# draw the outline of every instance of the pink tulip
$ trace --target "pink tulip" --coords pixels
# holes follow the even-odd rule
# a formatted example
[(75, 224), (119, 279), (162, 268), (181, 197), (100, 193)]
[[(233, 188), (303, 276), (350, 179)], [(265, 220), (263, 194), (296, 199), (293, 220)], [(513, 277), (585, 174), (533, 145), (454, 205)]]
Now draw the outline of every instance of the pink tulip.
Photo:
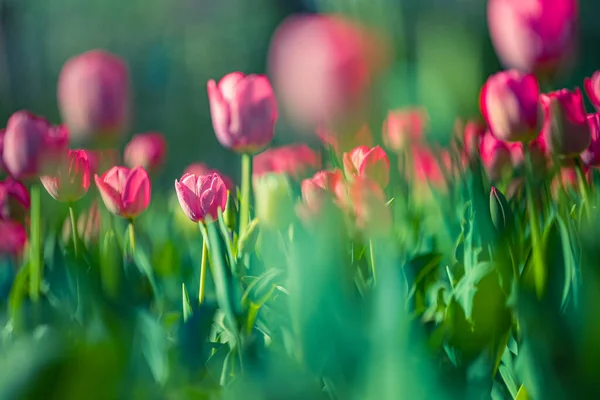
[(347, 193), (342, 170), (336, 169), (332, 171), (319, 171), (311, 178), (303, 180), (301, 185), (302, 197), (309, 208), (313, 210), (319, 210), (327, 199), (333, 200), (339, 205), (345, 206), (347, 203)]
[(541, 109), (543, 116), (542, 132), (549, 150), (553, 154), (564, 157), (572, 157), (577, 156), (587, 148), (591, 140), (590, 128), (588, 123), (582, 95), (578, 88), (573, 92), (564, 89), (546, 94), (541, 94), (540, 99)]
[(512, 162), (510, 148), (503, 142), (488, 132), (483, 135), (480, 145), (480, 153), (481, 161), (488, 175), (492, 181), (498, 181), (508, 172), (512, 169)]
[(480, 108), (492, 134), (502, 140), (509, 142), (527, 142), (533, 140), (537, 135), (539, 86), (535, 76), (523, 74), (515, 69), (498, 73), (489, 77), (482, 89), (480, 99)]
[(253, 175), (255, 178), (269, 173), (278, 173), (285, 174), (293, 178), (298, 179), (304, 178), (307, 174), (315, 171), (321, 167), (321, 161), (320, 154), (304, 144), (292, 144), (292, 145), (270, 148), (259, 154), (253, 158)]
[(267, 147), (274, 137), (274, 130), (278, 115), (277, 102), (270, 83), (265, 75), (245, 75), (240, 72), (233, 72), (223, 77), (218, 84), (213, 80), (208, 81), (207, 87), (213, 126), (217, 139), (224, 147), (239, 153), (257, 153)]
[(414, 108), (412, 109), (400, 109), (388, 112), (387, 118), (384, 122), (382, 131), (383, 135), (383, 142), (385, 146), (391, 150), (398, 152), (402, 151), (406, 148), (407, 144), (413, 143), (421, 141), (429, 119), (426, 109)]
[(590, 128), (591, 140), (590, 144), (587, 149), (582, 152), (581, 158), (585, 165), (590, 166), (596, 166), (600, 165), (600, 114), (595, 113), (587, 116), (587, 120)]
[(342, 153), (347, 152), (358, 146), (364, 146), (371, 147), (374, 145), (373, 136), (369, 127), (365, 123), (356, 130), (346, 131), (342, 132), (338, 130), (333, 130), (328, 128), (323, 125), (317, 127), (316, 132), (317, 135), (325, 145), (331, 146), (335, 153)]
[(346, 176), (350, 181), (358, 177), (367, 178), (379, 184), (381, 188), (385, 188), (389, 184), (390, 174), (390, 162), (388, 157), (384, 150), (379, 146), (369, 148), (365, 146), (359, 146), (348, 153), (344, 153), (343, 160), (344, 168)]
[(592, 78), (585, 78), (584, 83), (584, 88), (587, 95), (589, 99), (598, 112), (600, 112), (600, 70), (593, 73)]
[[(226, 188), (232, 193), (236, 190), (235, 184), (231, 178), (224, 174), (219, 170), (208, 167), (206, 164), (200, 162), (189, 164), (184, 171), (183, 175), (192, 174), (198, 176), (210, 175), (214, 174), (218, 174), (225, 184)], [(252, 158), (255, 159), (256, 157)]]
[(9, 177), (4, 181), (0, 181), (0, 219), (11, 219), (21, 221), (25, 221), (30, 207), (30, 198), (28, 190), (21, 182)]
[(26, 111), (17, 111), (9, 118), (4, 139), (2, 156), (5, 165), (11, 175), (19, 179), (31, 178), (39, 174), (46, 168), (52, 168), (55, 161), (64, 155), (67, 150), (68, 140), (67, 132), (61, 127), (53, 127), (43, 118)]
[(122, 59), (112, 54), (102, 50), (92, 50), (76, 56), (70, 59), (65, 63), (59, 76), (58, 89), (58, 102), (62, 117), (76, 141), (91, 142), (98, 144), (112, 144), (127, 124), (129, 115), (129, 81), (128, 68)]
[(487, 130), (486, 125), (477, 121), (469, 121), (464, 127), (462, 131), (463, 137), (462, 139), (463, 145), (462, 153), (467, 156), (471, 156), (479, 153), (481, 141), (485, 134)]
[(0, 242), (0, 255), (17, 256), (21, 254), (25, 246), (27, 239), (27, 235), (25, 230), (22, 225), (17, 222), (9, 220), (0, 220)]
[(436, 157), (436, 156), (431, 149), (423, 145), (414, 145), (411, 150), (411, 154), (413, 161), (413, 171), (406, 171), (407, 175), (414, 174), (417, 185), (428, 184), (438, 188), (443, 188), (446, 184), (446, 179), (442, 169), (449, 170), (450, 166), (450, 160), (449, 153), (445, 152), (442, 153), (441, 157)]
[(125, 164), (132, 168), (136, 166), (141, 166), (151, 172), (156, 172), (164, 163), (166, 155), (166, 142), (162, 134), (155, 132), (147, 133), (135, 135), (125, 148), (124, 155)]
[(137, 216), (146, 210), (150, 202), (151, 194), (151, 183), (148, 174), (143, 167), (136, 167), (131, 170), (122, 166), (115, 166), (107, 171), (101, 177), (95, 174), (95, 181), (104, 203), (108, 210), (114, 214), (124, 218), (131, 219)]
[(90, 185), (90, 170), (87, 155), (84, 150), (69, 150), (67, 156), (60, 164), (53, 175), (44, 175), (40, 177), (41, 182), (50, 195), (57, 200), (63, 202), (71, 203), (78, 200), (86, 194)]
[(391, 229), (392, 225), (392, 215), (385, 203), (385, 196), (381, 187), (378, 183), (364, 178), (358, 178), (350, 185), (350, 195), (354, 208), (354, 212), (356, 219), (356, 223), (359, 228), (369, 235), (384, 234), (388, 233)]
[(297, 15), (288, 18), (280, 25), (274, 35), (269, 52), (269, 66), (282, 101), (293, 122), (305, 128), (310, 128), (336, 120), (362, 107), (365, 102), (365, 95), (375, 74), (379, 71), (385, 62), (382, 42), (357, 24), (340, 16), (326, 15)]
[(487, 16), (492, 42), (499, 57), (504, 65), (508, 68), (515, 68), (525, 72), (531, 72), (542, 75), (552, 75), (568, 66), (574, 57), (577, 37), (578, 11), (578, 0), (490, 0), (488, 4)]
[(179, 181), (175, 180), (175, 187), (178, 199), (183, 211), (193, 223), (216, 221), (218, 217), (218, 210), (224, 211), (227, 203), (227, 187), (219, 174), (214, 173), (209, 175), (198, 176), (193, 174), (184, 174)]

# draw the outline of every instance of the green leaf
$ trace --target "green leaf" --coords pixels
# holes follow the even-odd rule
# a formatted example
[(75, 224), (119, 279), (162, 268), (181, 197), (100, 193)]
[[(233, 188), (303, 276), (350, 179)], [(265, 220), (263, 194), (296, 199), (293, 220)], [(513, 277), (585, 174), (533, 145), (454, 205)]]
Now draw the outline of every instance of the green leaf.
[(185, 283), (182, 283), (182, 306), (184, 322), (186, 322), (193, 314), (192, 308), (190, 302), (188, 293), (186, 288)]
[(524, 385), (521, 385), (515, 397), (515, 400), (529, 400), (530, 398)]

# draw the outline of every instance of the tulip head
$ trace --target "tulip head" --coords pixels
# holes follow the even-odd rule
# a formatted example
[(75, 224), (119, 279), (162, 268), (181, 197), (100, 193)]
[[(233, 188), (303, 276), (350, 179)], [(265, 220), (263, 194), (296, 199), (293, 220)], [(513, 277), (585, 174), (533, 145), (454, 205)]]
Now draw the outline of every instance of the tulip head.
[(275, 132), (275, 126), (278, 116), (277, 102), (269, 80), (263, 75), (250, 75), (246, 76), (240, 72), (234, 72), (225, 76), (217, 83), (213, 80), (208, 81), (207, 88), (213, 127), (217, 138), (221, 145), (238, 153), (257, 153), (267, 147), (272, 140)]
[(64, 202), (71, 203), (78, 200), (86, 194), (89, 188), (90, 182), (90, 171), (87, 153), (83, 150), (69, 150), (65, 158), (59, 162), (58, 166), (53, 174), (39, 176), (44, 187), (53, 198), (59, 201)]
[(388, 112), (387, 118), (384, 122), (382, 132), (384, 146), (392, 151), (399, 152), (405, 150), (408, 144), (415, 143), (421, 141), (429, 119), (427, 111), (423, 109), (416, 108), (412, 109), (400, 109)]
[(232, 193), (235, 193), (236, 187), (232, 179), (224, 174), (220, 171), (216, 169), (211, 168), (203, 162), (189, 164), (184, 171), (183, 175), (188, 174), (192, 174), (198, 176), (210, 175), (214, 174), (218, 174), (225, 184), (227, 189)]
[(162, 134), (154, 132), (135, 135), (127, 145), (124, 152), (124, 158), (125, 164), (131, 168), (141, 166), (152, 173), (158, 171), (165, 161), (166, 153), (166, 142)]
[(187, 173), (183, 175), (179, 181), (175, 180), (175, 187), (178, 199), (182, 209), (188, 218), (193, 222), (207, 222), (216, 221), (218, 217), (218, 210), (225, 211), (227, 200), (227, 188), (222, 178), (216, 173), (199, 176)]
[(379, 145), (372, 148), (364, 146), (358, 146), (350, 152), (343, 155), (343, 161), (345, 173), (348, 180), (352, 180), (358, 177), (367, 178), (379, 184), (381, 188), (385, 188), (389, 184), (390, 174), (390, 162), (388, 157), (384, 150)]
[(151, 194), (151, 183), (148, 174), (143, 167), (136, 167), (132, 169), (121, 166), (115, 166), (107, 171), (101, 176), (95, 174), (95, 181), (104, 203), (108, 210), (114, 214), (127, 219), (133, 219), (146, 210), (150, 202)]

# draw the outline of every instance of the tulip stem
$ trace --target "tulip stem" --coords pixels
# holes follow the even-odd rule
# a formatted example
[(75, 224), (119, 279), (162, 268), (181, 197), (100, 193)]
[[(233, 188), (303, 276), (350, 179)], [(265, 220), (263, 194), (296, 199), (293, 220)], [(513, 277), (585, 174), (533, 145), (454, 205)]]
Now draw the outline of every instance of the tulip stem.
[(533, 194), (534, 186), (534, 173), (531, 155), (528, 146), (524, 146), (526, 167), (526, 189), (527, 209), (529, 216), (532, 252), (532, 257), (534, 276), (534, 281), (536, 292), (539, 299), (543, 295), (546, 283), (546, 267), (544, 263), (543, 244), (538, 217)]
[(371, 269), (373, 280), (373, 284), (376, 284), (376, 268), (374, 250), (374, 246), (373, 241), (371, 238), (369, 241), (369, 255), (370, 259)]
[(206, 273), (208, 253), (208, 235), (206, 234), (205, 227), (203, 222), (199, 222), (199, 227), (202, 233), (203, 237), (203, 242), (202, 253), (200, 274), (199, 291), (199, 304), (203, 304), (205, 295), (205, 289)]
[(75, 257), (77, 258), (79, 254), (78, 247), (78, 243), (79, 239), (77, 226), (74, 209), (72, 205), (69, 205), (70, 223), (71, 221), (72, 236), (74, 248)]
[(132, 259), (134, 257), (136, 244), (134, 226), (133, 219), (129, 219), (128, 231), (129, 235), (129, 240), (131, 255)]
[(41, 195), (40, 186), (37, 184), (32, 184), (30, 192), (30, 271), (30, 279), (29, 292), (32, 302), (38, 302), (40, 295), (40, 287), (43, 271), (43, 267), (41, 257)]
[(240, 215), (238, 237), (240, 237), (247, 229), (250, 218), (250, 208), (252, 200), (251, 198), (252, 194), (251, 188), (252, 182), (251, 183), (252, 171), (252, 155), (248, 153), (242, 154), (241, 167), (241, 186)]

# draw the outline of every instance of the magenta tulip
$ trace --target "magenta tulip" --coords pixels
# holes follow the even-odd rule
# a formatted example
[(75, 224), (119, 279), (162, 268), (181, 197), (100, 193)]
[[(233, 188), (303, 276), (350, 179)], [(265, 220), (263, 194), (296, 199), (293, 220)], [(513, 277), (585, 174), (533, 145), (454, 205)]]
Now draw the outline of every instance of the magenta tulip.
[(581, 92), (578, 88), (573, 92), (564, 89), (546, 94), (540, 96), (541, 111), (543, 115), (542, 132), (550, 153), (563, 157), (572, 157), (577, 156), (587, 148), (591, 140), (590, 128), (587, 118), (582, 96)]
[(480, 106), (482, 114), (487, 123), (492, 134), (499, 139), (509, 142), (529, 142), (537, 136), (539, 85), (534, 75), (521, 73), (516, 70), (511, 70), (498, 73), (489, 77), (482, 89), (480, 99)]
[(147, 133), (135, 135), (125, 148), (124, 155), (125, 164), (132, 168), (137, 166), (141, 166), (151, 172), (156, 172), (164, 163), (166, 155), (166, 142), (162, 134), (155, 132)]
[(54, 173), (49, 175), (44, 175), (40, 177), (41, 182), (50, 195), (58, 201), (70, 203), (78, 200), (86, 194), (90, 185), (90, 170), (87, 155), (84, 150), (69, 150), (67, 157), (64, 158)]
[(25, 246), (27, 239), (27, 235), (23, 226), (17, 222), (9, 220), (0, 220), (0, 242), (0, 255), (17, 256), (21, 254)]
[(143, 167), (136, 167), (131, 170), (122, 166), (115, 166), (107, 171), (101, 177), (95, 174), (95, 181), (101, 195), (103, 201), (108, 210), (114, 214), (124, 218), (131, 219), (137, 216), (146, 210), (150, 202), (151, 194), (151, 183), (148, 174)]
[(28, 190), (21, 182), (9, 177), (4, 181), (0, 181), (0, 219), (12, 219), (20, 221), (24, 221), (30, 209), (30, 198)]
[(588, 123), (590, 128), (591, 140), (590, 144), (587, 149), (582, 152), (581, 158), (585, 165), (590, 166), (600, 166), (600, 114), (595, 113), (587, 116)]
[(584, 88), (587, 95), (589, 99), (598, 112), (600, 112), (600, 71), (596, 71), (591, 78), (585, 78), (584, 83)]
[(208, 175), (199, 176), (192, 174), (184, 174), (179, 181), (175, 180), (175, 187), (178, 199), (183, 210), (190, 220), (194, 222), (208, 222), (217, 220), (218, 216), (218, 210), (224, 211), (227, 201), (227, 189), (223, 180), (219, 174), (215, 173)]
[(389, 184), (390, 174), (390, 162), (388, 157), (384, 150), (379, 145), (372, 148), (365, 146), (359, 146), (351, 151), (343, 154), (343, 161), (346, 178), (351, 181), (359, 177), (369, 179), (380, 185), (381, 188), (385, 188)]
[(568, 66), (575, 54), (578, 18), (578, 0), (489, 0), (487, 14), (491, 38), (497, 54), (504, 65), (508, 68), (515, 68), (525, 72), (531, 72), (542, 75), (553, 75)]
[(246, 76), (240, 72), (233, 72), (223, 77), (218, 84), (213, 80), (208, 81), (207, 87), (213, 127), (218, 141), (225, 147), (239, 153), (256, 153), (266, 148), (273, 139), (275, 126), (278, 116), (277, 102), (270, 83), (265, 75), (250, 75)]
[(93, 142), (98, 144), (113, 143), (126, 126), (129, 115), (129, 79), (127, 66), (121, 58), (102, 50), (92, 50), (76, 56), (70, 59), (65, 63), (59, 76), (58, 89), (58, 99), (60, 111), (63, 119), (75, 140), (85, 142)]

